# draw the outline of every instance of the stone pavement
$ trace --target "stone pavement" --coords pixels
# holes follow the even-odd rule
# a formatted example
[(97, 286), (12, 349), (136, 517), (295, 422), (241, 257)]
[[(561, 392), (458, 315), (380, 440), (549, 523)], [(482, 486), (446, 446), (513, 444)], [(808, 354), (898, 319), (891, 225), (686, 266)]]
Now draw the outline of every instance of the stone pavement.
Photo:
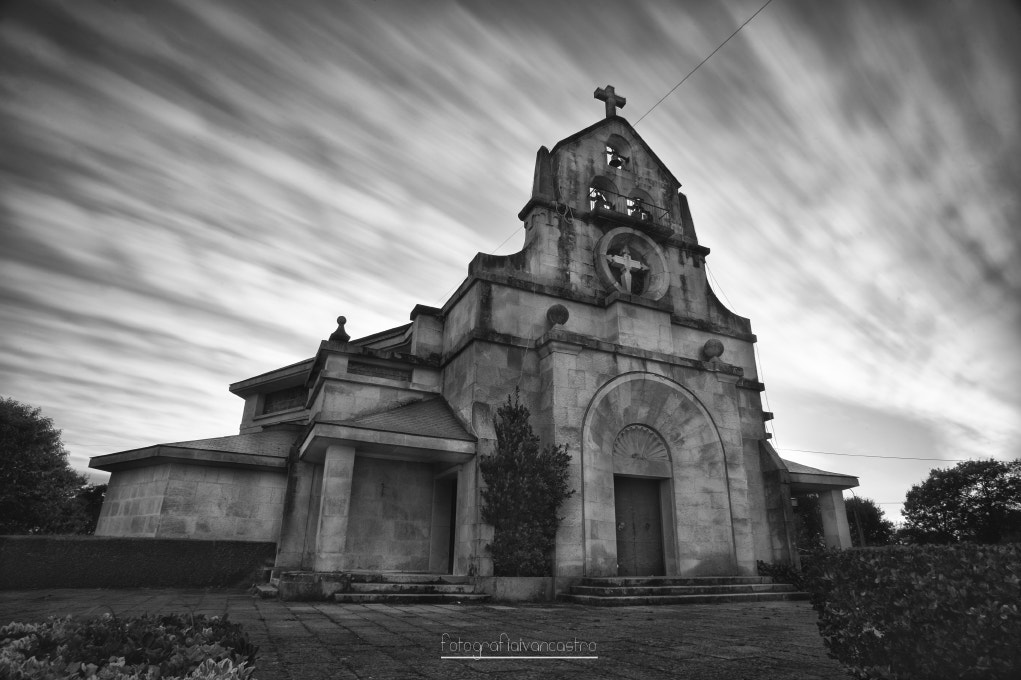
[[(349, 678), (468, 678), (508, 680), (519, 678), (708, 679), (823, 679), (848, 677), (837, 662), (828, 658), (816, 627), (816, 616), (806, 601), (619, 608), (593, 608), (570, 604), (400, 605), (374, 604), (361, 605), (260, 600), (240, 590), (158, 589), (106, 590), (0, 591), (0, 626), (14, 620), (37, 621), (49, 616), (188, 612), (228, 616), (243, 625), (260, 649), (255, 676), (258, 680), (329, 680)], [(489, 657), (524, 655), (540, 656), (592, 656), (596, 659), (494, 659)], [(545, 646), (532, 652), (508, 648), (535, 643)], [(462, 656), (468, 659), (446, 659), (442, 656)]]

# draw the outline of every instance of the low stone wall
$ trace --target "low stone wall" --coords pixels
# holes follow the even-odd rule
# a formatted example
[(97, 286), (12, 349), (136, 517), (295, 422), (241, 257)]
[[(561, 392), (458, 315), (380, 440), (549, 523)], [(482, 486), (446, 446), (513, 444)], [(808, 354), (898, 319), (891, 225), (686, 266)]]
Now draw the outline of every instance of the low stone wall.
[(204, 587), (248, 585), (263, 580), (263, 570), (272, 565), (276, 549), (274, 542), (209, 541), (148, 538), (122, 538), (86, 536), (0, 536), (0, 590), (58, 588)]
[(478, 582), (479, 591), (492, 596), (494, 600), (503, 601), (523, 601), (534, 602), (553, 601), (555, 597), (555, 585), (553, 577), (479, 577)]

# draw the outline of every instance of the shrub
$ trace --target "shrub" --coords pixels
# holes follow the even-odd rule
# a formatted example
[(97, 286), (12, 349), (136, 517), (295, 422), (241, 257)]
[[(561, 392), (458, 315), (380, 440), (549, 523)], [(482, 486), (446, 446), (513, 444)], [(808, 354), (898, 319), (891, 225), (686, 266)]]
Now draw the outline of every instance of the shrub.
[(563, 502), (575, 492), (568, 489), (568, 467), (571, 459), (565, 447), (548, 445), (542, 448), (529, 423), (530, 411), (520, 403), (516, 390), (513, 402), (510, 397), (497, 411), (495, 426), (497, 443), (494, 454), (481, 458), (479, 466), (487, 486), (482, 490), (483, 501), (482, 520), (494, 526), (494, 540), (488, 548), (492, 556), (495, 576), (548, 576), (552, 574), (552, 556), (559, 521), (558, 512)]
[(805, 578), (803, 572), (797, 569), (792, 565), (788, 563), (769, 563), (759, 560), (757, 563), (757, 571), (760, 576), (767, 576), (772, 578), (774, 582), (794, 585), (799, 590), (805, 589)]
[(808, 573), (813, 604), (819, 614), (819, 630), (831, 656), (843, 663), (856, 677), (901, 680), (977, 679), (988, 680), (1021, 677), (1021, 578), (1021, 544), (991, 546), (964, 544), (949, 546), (903, 546), (828, 552), (820, 556)]
[(207, 680), (245, 680), (251, 678), (257, 647), (251, 644), (239, 624), (228, 622), (226, 618), (173, 615), (119, 619), (109, 615), (94, 619), (52, 618), (40, 624), (11, 623), (0, 628), (0, 678), (16, 680), (43, 680), (71, 678), (126, 679), (184, 678)]

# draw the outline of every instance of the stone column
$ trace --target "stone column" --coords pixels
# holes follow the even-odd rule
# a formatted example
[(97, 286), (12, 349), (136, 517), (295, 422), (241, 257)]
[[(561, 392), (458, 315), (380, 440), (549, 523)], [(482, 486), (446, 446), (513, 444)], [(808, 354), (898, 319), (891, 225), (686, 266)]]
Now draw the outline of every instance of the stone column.
[[(591, 492), (584, 485), (580, 456), (581, 444), (581, 427), (584, 416), (584, 406), (592, 396), (587, 394), (583, 377), (578, 367), (582, 346), (577, 343), (553, 339), (557, 331), (551, 331), (539, 347), (541, 391), (540, 410), (549, 416), (544, 429), (548, 434), (550, 442), (566, 445), (571, 455), (568, 484), (575, 492), (558, 511), (563, 519), (557, 531), (556, 540), (555, 576), (573, 578), (585, 575), (585, 529), (582, 519), (585, 494)], [(612, 478), (611, 474), (609, 496), (612, 502)]]
[(325, 452), (314, 570), (319, 572), (344, 570), (343, 562), (348, 525), (355, 453), (354, 447), (336, 444), (329, 446)]
[(850, 534), (843, 497), (841, 490), (819, 492), (819, 504), (823, 526), (825, 542), (827, 546), (844, 549), (852, 547)]
[(318, 507), (310, 507), (318, 487), (316, 477), (316, 465), (302, 461), (298, 461), (288, 469), (288, 484), (285, 496), (282, 523), (275, 566), (282, 569), (297, 570), (311, 568), (313, 564), (307, 564), (302, 560), (309, 548), (306, 544), (307, 539), (315, 539), (310, 530), (318, 527), (316, 511)]

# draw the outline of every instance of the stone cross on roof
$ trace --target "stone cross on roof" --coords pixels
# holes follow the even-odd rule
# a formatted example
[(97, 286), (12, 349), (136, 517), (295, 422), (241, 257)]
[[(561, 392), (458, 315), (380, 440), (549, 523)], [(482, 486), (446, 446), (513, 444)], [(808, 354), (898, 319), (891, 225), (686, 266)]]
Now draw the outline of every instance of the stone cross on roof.
[(607, 85), (606, 88), (597, 88), (594, 93), (594, 98), (598, 99), (605, 102), (605, 110), (607, 118), (615, 116), (617, 107), (623, 108), (626, 104), (626, 98), (616, 95), (612, 85)]

